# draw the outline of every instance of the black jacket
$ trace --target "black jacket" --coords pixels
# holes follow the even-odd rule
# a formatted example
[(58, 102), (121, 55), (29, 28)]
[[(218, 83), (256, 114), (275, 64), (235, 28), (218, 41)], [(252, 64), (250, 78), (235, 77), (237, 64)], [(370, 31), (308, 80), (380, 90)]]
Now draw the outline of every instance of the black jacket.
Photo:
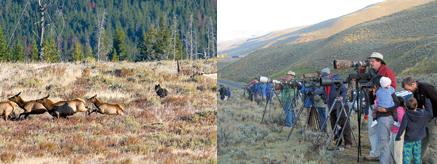
[(426, 135), (426, 131), (425, 129), (427, 121), (433, 116), (433, 113), (430, 100), (426, 98), (425, 107), (426, 111), (424, 111), (418, 108), (417, 107), (417, 111), (407, 110), (402, 119), (401, 125), (398, 132), (396, 136), (396, 141), (399, 141), (402, 134), (404, 130), (406, 131), (404, 141), (409, 142), (415, 142), (423, 139)]
[(436, 117), (437, 115), (437, 92), (436, 88), (432, 85), (428, 83), (422, 82), (418, 82), (417, 80), (417, 87), (418, 89), (413, 93), (413, 97), (417, 99), (418, 104), (418, 108), (420, 108), (424, 109), (425, 101), (425, 99), (430, 99), (432, 105), (433, 111), (433, 117)]

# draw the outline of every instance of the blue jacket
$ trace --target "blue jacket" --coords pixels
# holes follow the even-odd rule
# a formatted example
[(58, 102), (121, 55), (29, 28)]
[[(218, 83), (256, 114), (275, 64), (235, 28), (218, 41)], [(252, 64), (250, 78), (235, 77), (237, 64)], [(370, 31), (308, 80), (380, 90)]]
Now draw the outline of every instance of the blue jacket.
[(231, 97), (231, 93), (229, 88), (227, 88), (228, 96), (229, 97)]
[[(303, 86), (301, 90), (301, 91), (305, 96), (309, 90), (313, 88), (306, 88)], [(309, 98), (308, 98), (304, 106), (305, 107), (310, 107), (312, 102), (312, 100), (311, 102)], [(313, 90), (313, 92), (318, 89), (318, 87), (315, 87), (315, 90)], [(313, 94), (313, 97), (314, 97), (317, 95)]]
[(258, 82), (254, 84), (251, 89), (251, 92), (255, 92), (259, 94), (261, 94), (260, 87), (260, 83)]
[(266, 90), (265, 92), (266, 84), (265, 83), (261, 83), (261, 89), (260, 93), (263, 95), (266, 95)]
[(264, 92), (266, 96), (268, 95), (270, 90), (272, 86), (272, 84), (271, 83), (267, 83), (267, 84), (265, 88), (265, 92)]
[[(338, 107), (340, 103), (338, 103), (334, 104), (334, 101), (337, 95), (337, 89), (336, 85), (331, 85), (333, 86), (325, 86), (324, 89), (325, 96), (327, 99), (328, 107), (330, 110), (332, 106), (335, 105), (334, 108), (336, 108)], [(339, 94), (343, 97), (343, 103), (346, 98), (347, 88), (342, 83), (340, 92)], [(339, 76), (337, 75), (330, 75), (330, 77), (335, 79), (339, 79)], [(343, 105), (345, 106), (348, 104), (346, 103)], [(329, 91), (329, 95), (328, 93)]]
[(396, 141), (399, 141), (402, 134), (405, 129), (405, 136), (404, 141), (409, 142), (415, 142), (423, 139), (426, 135), (426, 131), (425, 129), (427, 121), (433, 117), (433, 111), (430, 99), (426, 99), (425, 102), (425, 108), (426, 110), (424, 111), (418, 108), (417, 109), (416, 111), (408, 110), (408, 108), (402, 119), (401, 125), (398, 132), (396, 136)]

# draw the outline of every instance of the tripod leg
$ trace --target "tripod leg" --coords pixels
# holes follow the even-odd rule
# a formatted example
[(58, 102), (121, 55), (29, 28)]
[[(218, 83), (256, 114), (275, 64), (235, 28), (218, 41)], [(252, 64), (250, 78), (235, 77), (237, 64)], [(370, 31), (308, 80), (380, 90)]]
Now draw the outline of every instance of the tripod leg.
[[(260, 124), (262, 124), (266, 111), (269, 101), (270, 100), (267, 100), (265, 108), (263, 114), (262, 119)], [(270, 123), (269, 121), (268, 125)], [(270, 115), (270, 114), (269, 113), (269, 115)]]
[(311, 111), (311, 107), (309, 111), (308, 111), (304, 126), (303, 127), (301, 136), (299, 140), (299, 146), (301, 142), (301, 140), (305, 132), (306, 126), (308, 123)]

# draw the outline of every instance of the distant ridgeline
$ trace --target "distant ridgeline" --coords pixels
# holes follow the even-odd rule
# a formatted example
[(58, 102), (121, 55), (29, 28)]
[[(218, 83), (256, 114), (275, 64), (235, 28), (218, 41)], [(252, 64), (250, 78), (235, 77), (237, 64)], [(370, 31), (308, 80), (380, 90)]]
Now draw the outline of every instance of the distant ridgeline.
[(52, 62), (65, 61), (74, 61), (88, 59), (93, 59), (107, 61), (143, 61), (183, 59), (214, 58), (216, 53), (217, 15), (217, 0), (188, 0), (184, 1), (166, 0), (79, 0), (68, 1), (63, 0), (43, 1), (44, 7), (38, 6), (38, 1), (28, 0), (5, 0), (0, 7), (0, 61), (48, 61)]
[[(347, 74), (356, 72), (351, 68), (342, 70), (337, 70), (333, 69), (333, 60), (348, 60), (359, 61), (367, 59), (374, 51), (379, 52), (384, 55), (384, 59), (390, 69), (395, 73), (396, 77), (423, 74), (433, 74), (437, 68), (437, 25), (437, 0), (426, 4), (406, 9), (396, 13), (358, 24), (335, 34), (327, 38), (301, 43), (290, 44), (259, 49), (234, 62), (219, 69), (218, 73), (222, 79), (238, 82), (245, 82), (259, 76), (267, 76), (274, 79), (284, 78), (289, 70), (293, 70), (299, 78), (303, 73), (318, 71), (326, 67), (331, 68), (331, 74), (339, 74), (343, 79)], [(429, 82), (436, 81), (433, 79), (423, 79)]]

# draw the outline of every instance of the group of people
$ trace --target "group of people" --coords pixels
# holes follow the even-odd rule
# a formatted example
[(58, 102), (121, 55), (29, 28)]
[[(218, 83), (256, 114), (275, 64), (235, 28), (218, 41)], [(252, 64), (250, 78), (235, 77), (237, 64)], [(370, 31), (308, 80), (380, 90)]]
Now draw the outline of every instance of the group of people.
[(223, 84), (220, 84), (219, 94), (219, 98), (222, 100), (226, 100), (231, 97), (231, 93), (229, 87), (225, 88)]
[[(396, 96), (395, 91), (397, 86), (395, 76), (392, 70), (387, 67), (382, 54), (374, 51), (369, 58), (371, 68), (367, 73), (374, 75), (372, 79), (373, 87), (367, 90), (368, 97), (364, 118), (368, 121), (369, 129), (368, 133), (371, 145), (370, 155), (363, 158), (364, 160), (379, 161), (384, 164), (391, 163), (410, 163), (411, 159), (416, 163), (427, 162), (433, 164), (437, 164), (437, 92), (436, 87), (428, 83), (416, 81), (410, 77), (403, 79), (402, 84), (402, 88), (413, 93), (413, 97), (405, 100), (401, 97)], [(305, 103), (304, 107), (308, 108), (312, 105), (316, 105), (321, 119), (324, 123), (326, 119), (326, 109), (332, 109), (343, 108), (348, 114), (349, 108), (348, 103), (340, 103), (340, 101), (336, 101), (337, 96), (343, 101), (346, 97), (347, 89), (343, 84), (339, 85), (335, 85), (328, 86), (314, 87), (312, 88), (314, 99), (308, 99)], [(285, 122), (286, 126), (291, 127), (295, 122), (295, 116), (291, 98), (293, 98), (298, 89), (304, 94), (310, 91), (310, 88), (301, 87), (302, 89), (285, 85), (280, 85), (276, 90), (282, 90), (282, 101), (284, 104), (284, 111), (288, 112)], [(331, 128), (345, 128), (342, 137), (338, 134), (334, 137), (334, 141), (344, 142), (345, 148), (351, 148), (352, 144), (352, 139), (351, 128), (344, 112), (337, 116), (337, 110), (332, 110), (330, 116)], [(321, 71), (321, 77), (327, 77), (338, 79), (339, 75), (330, 75), (330, 68), (326, 68)], [(288, 81), (295, 81), (295, 73), (291, 71), (287, 74)], [(366, 65), (360, 68), (360, 73), (366, 73)], [(430, 154), (427, 161), (423, 161), (426, 153)], [(336, 117), (340, 117), (338, 123)]]
[[(365, 118), (368, 119), (369, 130), (368, 132), (371, 145), (370, 155), (364, 158), (364, 160), (378, 160), (382, 163), (410, 163), (411, 159), (415, 163), (427, 162), (432, 164), (437, 163), (437, 141), (433, 141), (437, 138), (436, 118), (437, 114), (437, 91), (435, 87), (428, 83), (415, 81), (412, 77), (404, 78), (402, 82), (402, 88), (413, 93), (413, 97), (405, 100), (401, 97), (397, 97), (395, 93), (396, 87), (396, 81), (394, 73), (387, 67), (382, 54), (375, 52), (369, 57), (371, 68), (368, 72), (377, 76), (372, 77), (373, 88), (368, 90), (369, 96), (369, 104), (366, 108)], [(424, 161), (424, 156), (428, 151), (429, 157), (427, 161)], [(360, 73), (365, 73), (365, 67), (361, 67)]]
[(264, 84), (266, 83), (261, 83), (259, 82), (257, 77), (256, 76), (253, 80), (248, 82), (247, 88), (246, 88), (249, 94), (249, 100), (254, 101), (254, 100), (257, 102), (258, 106), (260, 102), (265, 99), (266, 100), (270, 100), (273, 95), (270, 91), (272, 84), (270, 83)]

